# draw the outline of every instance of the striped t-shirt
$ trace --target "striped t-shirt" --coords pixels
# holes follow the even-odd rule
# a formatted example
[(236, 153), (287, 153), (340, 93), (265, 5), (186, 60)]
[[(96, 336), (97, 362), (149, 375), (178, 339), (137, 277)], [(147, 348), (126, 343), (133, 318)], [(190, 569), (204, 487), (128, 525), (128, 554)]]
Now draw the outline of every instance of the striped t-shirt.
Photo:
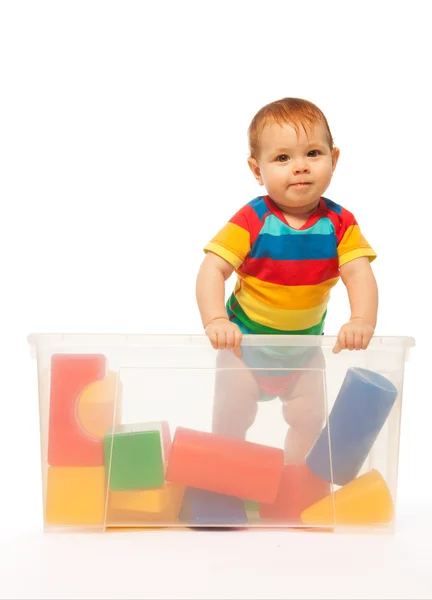
[(204, 252), (211, 251), (228, 261), (235, 269), (237, 280), (234, 290), (226, 303), (229, 317), (244, 324), (244, 331), (260, 334), (322, 334), (331, 288), (335, 286), (340, 277), (340, 267), (353, 259), (366, 256), (371, 262), (377, 255), (363, 236), (353, 214), (327, 198), (322, 197), (317, 208), (300, 229), (293, 229), (287, 222), (282, 212), (268, 195), (256, 198), (240, 209), (205, 247)]

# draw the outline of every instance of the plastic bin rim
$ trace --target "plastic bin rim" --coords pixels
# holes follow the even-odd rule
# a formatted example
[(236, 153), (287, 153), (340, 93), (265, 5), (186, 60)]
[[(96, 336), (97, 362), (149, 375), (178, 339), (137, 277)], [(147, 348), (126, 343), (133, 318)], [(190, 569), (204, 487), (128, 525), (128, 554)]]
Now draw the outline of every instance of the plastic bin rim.
[[(151, 334), (89, 333), (32, 333), (27, 336), (28, 343), (32, 346), (45, 347), (63, 345), (67, 346), (71, 345), (112, 346), (138, 346), (149, 347), (153, 346), (166, 347), (189, 347), (193, 346), (212, 347), (206, 335), (200, 334)], [(242, 346), (311, 346), (334, 347), (338, 336), (322, 335), (252, 335), (244, 334), (242, 338)], [(369, 349), (377, 349), (385, 346), (410, 348), (415, 346), (415, 338), (407, 336), (374, 336), (369, 345)]]

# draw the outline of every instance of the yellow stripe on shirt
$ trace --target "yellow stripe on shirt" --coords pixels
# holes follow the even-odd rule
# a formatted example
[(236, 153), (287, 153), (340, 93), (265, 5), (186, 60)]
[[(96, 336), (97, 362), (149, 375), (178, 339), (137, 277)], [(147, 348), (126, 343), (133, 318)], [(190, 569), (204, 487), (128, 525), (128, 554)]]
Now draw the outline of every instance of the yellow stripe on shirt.
[(370, 262), (371, 262), (375, 259), (377, 255), (373, 249), (369, 247), (359, 248), (346, 253), (339, 258), (339, 267), (341, 267), (345, 264), (357, 258), (364, 257), (368, 257)]
[(300, 330), (307, 329), (319, 323), (326, 309), (328, 302), (328, 294), (326, 300), (321, 304), (309, 309), (298, 310), (282, 309), (259, 301), (248, 293), (245, 289), (241, 289), (234, 295), (249, 318), (265, 326), (282, 330)]
[(210, 251), (216, 254), (224, 259), (229, 263), (235, 268), (238, 268), (243, 261), (230, 251), (214, 243), (210, 242), (205, 246), (204, 250), (206, 253)]
[(250, 251), (250, 232), (236, 224), (228, 222), (214, 238), (205, 246), (204, 251), (211, 251), (222, 256), (236, 268), (243, 262)]
[(315, 285), (286, 286), (268, 282), (261, 280), (249, 275), (238, 273), (242, 281), (241, 286), (244, 291), (258, 301), (266, 304), (270, 304), (276, 308), (294, 310), (301, 310), (318, 306), (328, 301), (330, 291), (336, 284), (340, 277), (332, 278)]
[[(347, 262), (361, 256), (369, 256), (371, 261), (376, 257), (376, 254), (362, 234), (359, 226), (356, 224), (348, 227), (344, 234), (342, 239), (338, 246), (339, 266), (341, 266)], [(355, 255), (351, 254), (355, 251)]]

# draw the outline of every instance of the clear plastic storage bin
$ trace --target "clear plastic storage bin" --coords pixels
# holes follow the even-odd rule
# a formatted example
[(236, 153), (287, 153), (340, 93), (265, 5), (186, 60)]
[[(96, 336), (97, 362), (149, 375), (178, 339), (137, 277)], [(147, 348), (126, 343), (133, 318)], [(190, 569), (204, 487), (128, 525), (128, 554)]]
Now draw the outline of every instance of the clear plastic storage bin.
[(114, 528), (181, 527), (273, 527), (336, 530), (340, 528), (392, 531), (395, 513), (401, 410), (405, 361), (414, 339), (398, 337), (374, 337), (367, 351), (331, 353), (337, 338), (326, 336), (243, 336), (241, 359), (228, 350), (215, 351), (205, 336), (169, 335), (38, 335), (28, 336), (37, 364), (40, 416), (44, 519), (45, 530), (74, 529), (104, 531)]

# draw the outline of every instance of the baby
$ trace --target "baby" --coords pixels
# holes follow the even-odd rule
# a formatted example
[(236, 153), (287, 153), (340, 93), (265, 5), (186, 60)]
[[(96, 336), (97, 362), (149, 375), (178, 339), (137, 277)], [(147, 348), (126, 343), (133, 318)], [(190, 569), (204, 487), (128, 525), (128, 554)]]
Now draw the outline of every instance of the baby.
[[(265, 186), (267, 194), (254, 199), (241, 208), (204, 248), (206, 254), (197, 277), (197, 300), (205, 332), (214, 348), (224, 351), (218, 353), (213, 422), (213, 432), (244, 439), (256, 416), (259, 401), (280, 396), (284, 420), (290, 425), (285, 444), (285, 461), (291, 463), (302, 462), (322, 428), (324, 416), (324, 398), (322, 373), (325, 363), (321, 351), (315, 347), (295, 348), (289, 358), (290, 372), (249, 370), (252, 366), (287, 367), (287, 361), (267, 353), (250, 347), (240, 348), (242, 334), (321, 335), (323, 331), (330, 291), (341, 278), (347, 289), (352, 317), (340, 329), (334, 351), (366, 349), (374, 332), (377, 317), (378, 299), (377, 284), (370, 265), (376, 254), (363, 236), (353, 214), (323, 195), (330, 183), (339, 158), (326, 118), (320, 109), (311, 102), (296, 98), (284, 98), (260, 108), (249, 126), (249, 167), (259, 184)], [(225, 305), (225, 282), (235, 270), (237, 279), (234, 290)]]

